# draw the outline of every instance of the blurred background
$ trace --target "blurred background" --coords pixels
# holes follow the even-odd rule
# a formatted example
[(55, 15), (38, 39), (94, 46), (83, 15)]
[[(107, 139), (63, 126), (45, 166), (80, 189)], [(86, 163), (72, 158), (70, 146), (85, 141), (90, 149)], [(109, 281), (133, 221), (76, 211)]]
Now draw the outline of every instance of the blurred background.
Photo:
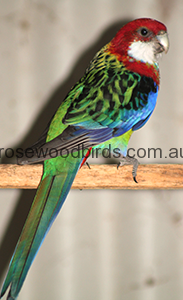
[[(97, 51), (110, 40), (124, 23), (139, 17), (151, 17), (165, 23), (168, 28), (170, 40), (170, 51), (160, 60), (161, 84), (157, 106), (151, 119), (144, 127), (132, 136), (129, 146), (136, 148), (160, 147), (163, 152), (163, 157), (139, 159), (140, 163), (182, 163), (182, 157), (169, 158), (169, 148), (183, 149), (183, 104), (182, 100), (183, 88), (182, 80), (183, 60), (182, 50), (183, 46), (183, 0), (95, 0), (89, 1), (85, 0), (31, 0), (10, 0), (6, 1), (0, 0), (0, 148), (8, 148), (27, 147), (36, 141), (60, 103), (71, 87), (83, 74), (90, 60)], [(18, 299), (20, 300), (60, 299), (65, 300), (126, 300), (183, 299), (183, 191), (155, 191), (96, 190), (88, 191), (72, 190), (43, 244), (29, 272)], [(36, 191), (0, 190), (0, 286), (7, 270), (8, 264)], [(12, 163), (4, 155), (3, 149), (1, 153), (1, 163)]]

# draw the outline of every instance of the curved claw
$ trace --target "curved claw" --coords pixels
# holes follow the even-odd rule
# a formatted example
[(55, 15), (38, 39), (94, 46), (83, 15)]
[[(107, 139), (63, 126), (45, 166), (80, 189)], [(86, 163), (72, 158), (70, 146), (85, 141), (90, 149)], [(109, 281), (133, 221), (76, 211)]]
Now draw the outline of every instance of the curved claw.
[(138, 183), (136, 179), (137, 170), (139, 163), (137, 159), (133, 157), (131, 157), (127, 155), (127, 156), (122, 158), (124, 159), (117, 164), (117, 170), (120, 166), (127, 165), (132, 165), (133, 167), (132, 173), (133, 179), (136, 183)]
[(121, 164), (120, 161), (117, 165), (117, 170), (118, 170)]
[(134, 182), (138, 183), (138, 180), (137, 182), (136, 177), (133, 177)]
[(85, 162), (85, 163), (88, 167), (90, 170), (91, 168), (88, 162)]

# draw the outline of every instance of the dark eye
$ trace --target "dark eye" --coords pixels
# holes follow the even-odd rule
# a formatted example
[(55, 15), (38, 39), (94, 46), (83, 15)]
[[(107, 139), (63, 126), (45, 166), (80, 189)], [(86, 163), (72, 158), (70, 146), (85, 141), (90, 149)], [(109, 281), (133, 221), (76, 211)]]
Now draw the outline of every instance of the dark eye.
[(149, 31), (145, 28), (141, 28), (140, 33), (143, 37), (146, 37), (148, 35)]

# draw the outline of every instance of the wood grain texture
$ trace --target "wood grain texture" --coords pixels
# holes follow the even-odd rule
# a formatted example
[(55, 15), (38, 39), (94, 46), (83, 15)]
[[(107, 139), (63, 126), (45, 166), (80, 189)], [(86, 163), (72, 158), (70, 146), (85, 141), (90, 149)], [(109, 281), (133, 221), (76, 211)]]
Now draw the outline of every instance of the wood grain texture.
[[(183, 189), (183, 165), (177, 165), (169, 164), (163, 165), (153, 164), (151, 165), (140, 165), (138, 169), (137, 178), (138, 183), (135, 183), (132, 178), (132, 166), (123, 166), (117, 170), (116, 165), (91, 165), (91, 169), (84, 165), (79, 171), (74, 181), (72, 188), (75, 189)], [(36, 189), (39, 183), (42, 173), (43, 168), (42, 165), (27, 165), (23, 166), (15, 165), (2, 165), (0, 167), (0, 188), (7, 189), (13, 188), (20, 189)]]

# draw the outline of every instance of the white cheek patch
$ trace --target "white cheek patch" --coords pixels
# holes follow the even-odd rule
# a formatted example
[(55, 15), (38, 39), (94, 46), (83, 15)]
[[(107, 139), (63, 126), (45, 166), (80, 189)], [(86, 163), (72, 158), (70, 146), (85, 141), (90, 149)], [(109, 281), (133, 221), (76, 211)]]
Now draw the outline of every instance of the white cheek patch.
[(154, 53), (153, 46), (151, 42), (146, 42), (136, 41), (138, 42), (133, 42), (130, 46), (128, 51), (128, 55), (132, 57), (137, 60), (139, 60), (146, 63), (153, 64), (156, 62), (156, 58)]

